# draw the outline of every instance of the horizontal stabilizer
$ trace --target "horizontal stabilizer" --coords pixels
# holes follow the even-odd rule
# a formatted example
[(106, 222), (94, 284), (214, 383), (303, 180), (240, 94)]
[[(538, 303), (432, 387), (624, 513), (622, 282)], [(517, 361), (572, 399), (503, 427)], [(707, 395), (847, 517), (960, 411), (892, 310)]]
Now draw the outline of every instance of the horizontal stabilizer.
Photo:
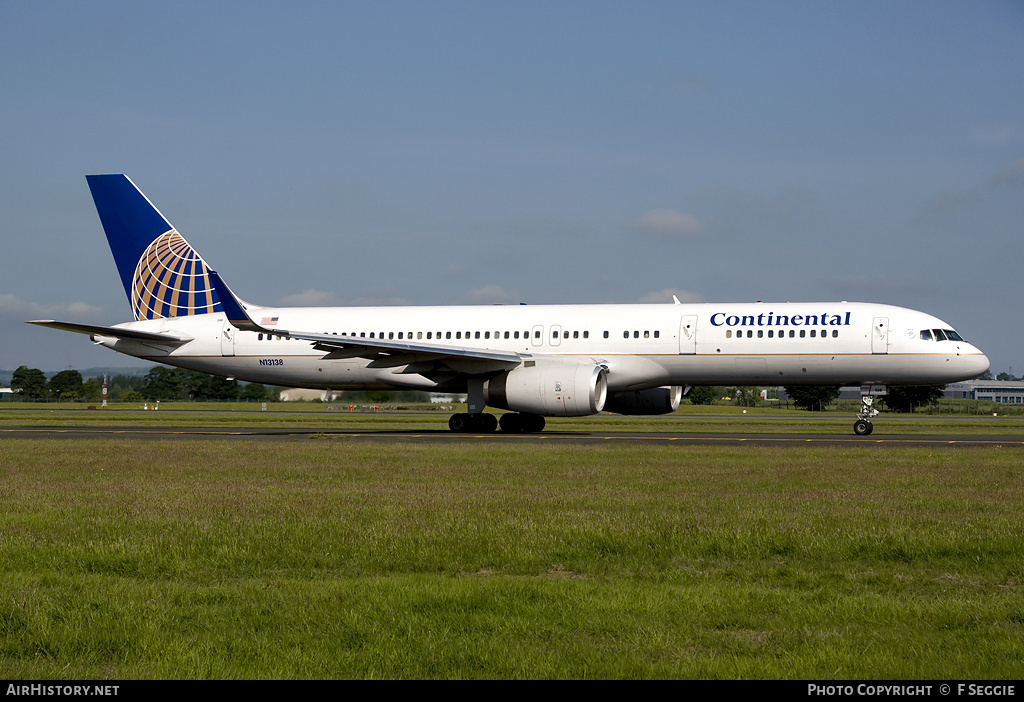
[(192, 341), (191, 337), (161, 333), (149, 332), (120, 327), (113, 327), (65, 322), (53, 320), (33, 320), (26, 323), (77, 333), (141, 341), (146, 341), (177, 345)]

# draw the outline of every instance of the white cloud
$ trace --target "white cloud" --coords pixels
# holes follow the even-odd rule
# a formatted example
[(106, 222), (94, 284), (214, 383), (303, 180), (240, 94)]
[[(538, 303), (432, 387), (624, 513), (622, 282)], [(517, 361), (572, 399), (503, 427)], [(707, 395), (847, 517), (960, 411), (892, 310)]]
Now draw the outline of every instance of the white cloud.
[(983, 144), (991, 146), (1008, 146), (1024, 140), (1024, 133), (1016, 125), (1010, 124), (1002, 124), (993, 127), (976, 130), (974, 134), (976, 140)]
[(947, 218), (958, 214), (967, 207), (978, 203), (1000, 191), (1024, 189), (1024, 158), (1019, 158), (991, 175), (986, 181), (976, 187), (953, 191), (947, 191), (939, 194), (926, 204), (920, 217), (924, 220)]
[(12, 316), (19, 316), (36, 319), (43, 318), (69, 318), (64, 321), (73, 321), (96, 318), (101, 315), (102, 309), (83, 302), (59, 303), (41, 303), (22, 300), (12, 293), (0, 293), (0, 314)]
[(1020, 158), (1010, 164), (993, 175), (989, 180), (989, 185), (993, 188), (1004, 188), (1019, 189), (1024, 188), (1024, 158)]
[(704, 302), (704, 297), (699, 293), (692, 291), (683, 290), (676, 288), (666, 288), (662, 290), (649, 293), (637, 299), (637, 303), (671, 303), (674, 294), (682, 303), (695, 303)]
[(516, 304), (520, 302), (522, 298), (517, 291), (507, 289), (497, 285), (490, 285), (470, 290), (465, 293), (464, 297), (467, 303), (472, 304)]
[(313, 289), (308, 289), (300, 293), (297, 293), (286, 296), (280, 300), (280, 306), (293, 307), (341, 306), (341, 300), (335, 293)]
[(308, 289), (303, 292), (285, 296), (279, 301), (279, 306), (288, 307), (327, 307), (350, 306), (383, 306), (404, 305), (408, 304), (405, 299), (395, 295), (393, 291), (389, 289), (367, 290), (354, 299), (344, 299), (336, 293), (332, 292), (313, 289)]
[(632, 221), (634, 225), (641, 228), (648, 229), (664, 234), (689, 237), (698, 237), (702, 232), (703, 226), (696, 218), (689, 214), (672, 209), (651, 209)]

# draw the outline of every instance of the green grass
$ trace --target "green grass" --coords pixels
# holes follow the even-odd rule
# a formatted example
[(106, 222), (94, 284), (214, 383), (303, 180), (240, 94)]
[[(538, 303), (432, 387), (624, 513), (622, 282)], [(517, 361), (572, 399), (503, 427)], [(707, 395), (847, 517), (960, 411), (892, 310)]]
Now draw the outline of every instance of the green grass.
[(1024, 472), (1019, 449), (792, 448), (608, 445), (435, 444), (328, 439), (248, 445), (222, 441), (3, 440), (0, 447), (0, 678), (577, 678), (1017, 678), (1024, 658), (1023, 522)]
[[(411, 406), (408, 411), (350, 412), (339, 404), (301, 403), (269, 403), (266, 412), (253, 403), (162, 403), (159, 411), (144, 411), (135, 405), (113, 404), (109, 410), (87, 410), (80, 404), (50, 404), (6, 403), (0, 406), (0, 438), (5, 426), (119, 426), (206, 426), (338, 431), (446, 431), (450, 411), (427, 405)], [(732, 406), (705, 406), (683, 405), (678, 412), (663, 416), (629, 417), (604, 413), (590, 417), (546, 419), (548, 432), (810, 433), (851, 435), (856, 409), (851, 406), (847, 412), (811, 412), (773, 407), (743, 408)], [(954, 434), (1021, 435), (1024, 441), (1024, 415), (992, 414), (883, 414), (876, 418), (874, 436), (897, 434)], [(466, 405), (457, 405), (457, 411), (463, 411)]]

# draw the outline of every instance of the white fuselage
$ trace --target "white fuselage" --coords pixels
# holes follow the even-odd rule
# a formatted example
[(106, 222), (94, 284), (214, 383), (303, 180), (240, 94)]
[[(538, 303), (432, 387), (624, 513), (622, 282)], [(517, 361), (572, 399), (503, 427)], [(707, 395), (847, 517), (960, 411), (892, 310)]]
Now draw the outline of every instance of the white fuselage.
[[(607, 367), (608, 391), (617, 392), (675, 385), (938, 384), (973, 378), (988, 369), (988, 360), (978, 348), (959, 339), (938, 341), (921, 331), (952, 330), (949, 324), (922, 312), (877, 303), (795, 303), (487, 306), (439, 307), (251, 308), (253, 318), (269, 328), (392, 341), (404, 340), (453, 348), (510, 351), (540, 363), (576, 361)], [(188, 336), (193, 339), (178, 346), (98, 336), (94, 340), (117, 351), (158, 362), (249, 381), (286, 386), (332, 389), (404, 388), (452, 391), (465, 390), (466, 375), (427, 378), (405, 363), (376, 363), (366, 358), (333, 358), (306, 341), (235, 329), (222, 313), (125, 323), (118, 327)], [(467, 373), (487, 374), (487, 366), (477, 363)]]

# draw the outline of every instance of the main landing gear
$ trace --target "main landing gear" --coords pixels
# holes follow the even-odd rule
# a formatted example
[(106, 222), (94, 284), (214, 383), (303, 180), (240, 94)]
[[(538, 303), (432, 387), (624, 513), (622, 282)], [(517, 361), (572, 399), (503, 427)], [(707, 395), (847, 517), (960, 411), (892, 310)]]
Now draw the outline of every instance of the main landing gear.
[[(458, 433), (493, 433), (499, 428), (499, 420), (495, 415), (483, 413), (470, 414), (466, 413), (451, 415), (449, 422), (450, 431)], [(519, 413), (507, 413), (500, 416), (500, 428), (503, 433), (534, 433), (542, 431), (545, 425), (545, 421), (543, 416)]]
[[(873, 407), (875, 395), (887, 393), (885, 386), (867, 386), (867, 392), (863, 387), (861, 399), (862, 406), (854, 425), (855, 434), (860, 435), (868, 435), (872, 433), (873, 429), (873, 425), (871, 419), (878, 415), (879, 411)], [(875, 394), (870, 394), (873, 390)]]
[[(449, 427), (452, 432), (463, 433), (492, 433), (496, 431), (500, 422), (495, 415), (483, 413), (485, 407), (484, 380), (480, 378), (471, 378), (467, 384), (467, 407), (470, 412), (452, 415), (449, 421)], [(523, 413), (507, 413), (501, 415), (500, 426), (502, 432), (511, 434), (540, 432), (544, 429), (545, 421), (543, 416)]]

